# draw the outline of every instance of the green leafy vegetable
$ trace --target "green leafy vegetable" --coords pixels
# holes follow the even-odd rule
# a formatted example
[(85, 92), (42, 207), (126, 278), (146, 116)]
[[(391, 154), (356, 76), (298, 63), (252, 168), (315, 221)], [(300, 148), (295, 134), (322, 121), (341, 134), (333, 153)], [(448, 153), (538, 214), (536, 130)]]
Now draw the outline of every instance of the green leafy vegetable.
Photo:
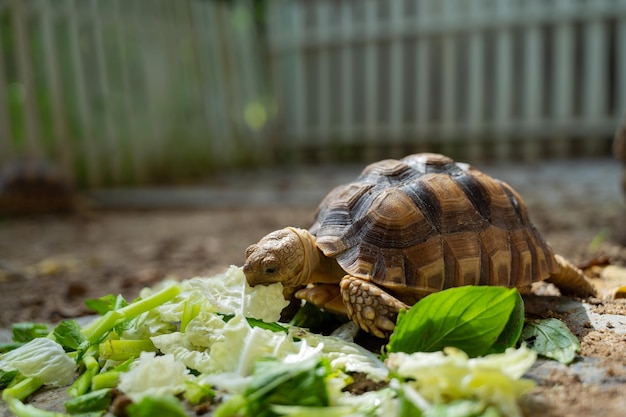
[(12, 337), (14, 342), (26, 343), (36, 338), (45, 337), (47, 336), (49, 332), (48, 325), (39, 323), (26, 322), (22, 323), (17, 323), (12, 325)]
[(576, 355), (580, 350), (580, 343), (564, 323), (557, 319), (552, 318), (548, 319), (528, 321), (522, 333), (521, 338), (529, 347), (541, 355), (548, 358), (553, 359), (565, 364), (569, 364), (575, 359)]
[(515, 306), (509, 317), (509, 319), (503, 330), (496, 341), (489, 350), (488, 353), (503, 353), (507, 348), (514, 347), (520, 339), (524, 325), (525, 317), (524, 304), (523, 300), (519, 294), (515, 298)]
[(30, 377), (36, 377), (42, 381), (42, 383), (58, 386), (63, 386), (69, 384), (72, 380), (76, 366), (73, 360), (68, 357), (62, 347), (56, 342), (47, 338), (36, 338), (25, 344), (19, 348), (2, 355), (0, 358), (0, 369), (7, 370), (17, 369), (23, 376)]
[(174, 397), (169, 395), (164, 396), (155, 397), (149, 396), (143, 397), (139, 402), (129, 405), (126, 409), (128, 417), (188, 417), (178, 400)]
[[(422, 398), (431, 404), (449, 403), (455, 400), (478, 400), (487, 405), (492, 405), (498, 408), (505, 417), (521, 417), (522, 415), (517, 403), (519, 397), (534, 387), (534, 381), (522, 378), (523, 374), (532, 366), (536, 359), (536, 352), (523, 346), (517, 349), (511, 348), (503, 353), (493, 354), (471, 359), (462, 351), (455, 348), (447, 348), (442, 352), (391, 353), (385, 362), (393, 374), (420, 395), (416, 398)], [(419, 408), (425, 411), (417, 402), (412, 400), (410, 395), (405, 396)], [(406, 390), (405, 394), (410, 394), (410, 390)]]
[(242, 395), (233, 397), (218, 407), (215, 413), (216, 417), (221, 416), (225, 417), (237, 412), (246, 416), (271, 417), (279, 415), (271, 409), (278, 405), (295, 405), (309, 407), (324, 407), (329, 405), (329, 397), (326, 385), (326, 378), (330, 372), (330, 367), (327, 360), (313, 357), (300, 362), (287, 364), (274, 360), (258, 360), (255, 365), (251, 381)]
[(0, 369), (0, 389), (5, 387), (9, 385), (14, 379), (17, 375), (18, 373), (17, 369), (8, 370), (4, 370)]
[(108, 409), (111, 403), (113, 393), (112, 389), (99, 389), (76, 397), (64, 402), (65, 407), (68, 413), (74, 414), (95, 411), (103, 411)]
[[(276, 332), (283, 332), (288, 333), (288, 329), (286, 327), (274, 322), (269, 323), (259, 319), (252, 318), (246, 317), (246, 320), (251, 327), (258, 327), (263, 329), (270, 330)], [(225, 323), (227, 323), (236, 316), (233, 314), (220, 314), (222, 317)]]
[(501, 351), (515, 344), (523, 323), (520, 318), (523, 314), (523, 302), (517, 290), (500, 287), (480, 286), (462, 286), (431, 294), (418, 302), (407, 312), (401, 312), (398, 318), (396, 328), (390, 339), (388, 346), (388, 352), (432, 352), (441, 350), (446, 347), (455, 347), (464, 351), (471, 357), (481, 356), (491, 351)]
[(112, 340), (107, 340), (99, 344), (99, 355), (101, 359), (109, 359), (117, 361), (124, 361), (130, 358), (136, 358), (140, 356), (141, 352), (151, 352), (156, 351), (156, 349), (150, 340), (124, 340), (110, 339)]
[(74, 320), (66, 320), (59, 323), (54, 329), (53, 333), (57, 342), (63, 346), (67, 350), (78, 350), (81, 344), (87, 341), (86, 337), (82, 334), (82, 330), (79, 324)]
[(101, 315), (103, 315), (110, 311), (118, 309), (128, 305), (126, 301), (121, 295), (115, 296), (112, 294), (110, 294), (105, 296), (98, 299), (89, 299), (85, 301), (85, 305), (90, 309)]

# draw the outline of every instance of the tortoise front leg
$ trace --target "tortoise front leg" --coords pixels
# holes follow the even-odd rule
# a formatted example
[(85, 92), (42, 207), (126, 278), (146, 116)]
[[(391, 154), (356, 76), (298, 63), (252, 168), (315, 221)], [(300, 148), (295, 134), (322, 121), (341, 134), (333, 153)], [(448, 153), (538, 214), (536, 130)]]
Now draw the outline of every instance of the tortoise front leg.
[(398, 314), (401, 309), (407, 309), (410, 307), (371, 282), (367, 281), (346, 274), (340, 283), (340, 288), (344, 304), (345, 304), (348, 311), (348, 317), (364, 330), (371, 334), (381, 338), (387, 338), (393, 332)]
[(347, 311), (340, 293), (340, 287), (336, 284), (314, 284), (297, 291), (295, 295), (297, 298), (302, 299), (316, 306), (317, 307), (336, 314), (347, 315)]

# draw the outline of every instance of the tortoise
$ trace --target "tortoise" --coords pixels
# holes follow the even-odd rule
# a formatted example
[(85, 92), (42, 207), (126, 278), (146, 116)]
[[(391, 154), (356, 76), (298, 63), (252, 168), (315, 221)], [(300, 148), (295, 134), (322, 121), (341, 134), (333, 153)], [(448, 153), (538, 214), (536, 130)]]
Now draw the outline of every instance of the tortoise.
[(0, 214), (34, 214), (68, 212), (75, 208), (76, 196), (70, 181), (60, 168), (48, 161), (37, 159), (19, 159), (5, 164), (0, 172)]
[(384, 339), (393, 331), (398, 312), (409, 307), (428, 294), (452, 287), (466, 285), (493, 285), (519, 288), (520, 292), (528, 292), (533, 282), (547, 280), (554, 283), (564, 295), (593, 296), (597, 294), (581, 270), (553, 251), (530, 221), (526, 206), (518, 193), (504, 182), (494, 179), (465, 163), (457, 163), (443, 154), (417, 153), (398, 160), (387, 159), (368, 165), (354, 182), (336, 187), (320, 203), (310, 230), (288, 227), (273, 232), (247, 248), (243, 270), (250, 285), (282, 282), (286, 293), (333, 312), (344, 313), (362, 329)]

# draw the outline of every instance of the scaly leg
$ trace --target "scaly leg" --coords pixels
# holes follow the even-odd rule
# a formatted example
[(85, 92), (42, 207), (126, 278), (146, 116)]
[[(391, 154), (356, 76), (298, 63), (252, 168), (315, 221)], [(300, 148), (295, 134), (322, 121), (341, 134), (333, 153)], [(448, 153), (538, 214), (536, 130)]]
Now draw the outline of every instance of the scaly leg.
[(398, 313), (402, 309), (407, 309), (410, 307), (371, 282), (348, 275), (345, 275), (340, 283), (341, 293), (348, 312), (348, 317), (352, 320), (364, 330), (371, 334), (381, 338), (386, 338), (393, 332)]

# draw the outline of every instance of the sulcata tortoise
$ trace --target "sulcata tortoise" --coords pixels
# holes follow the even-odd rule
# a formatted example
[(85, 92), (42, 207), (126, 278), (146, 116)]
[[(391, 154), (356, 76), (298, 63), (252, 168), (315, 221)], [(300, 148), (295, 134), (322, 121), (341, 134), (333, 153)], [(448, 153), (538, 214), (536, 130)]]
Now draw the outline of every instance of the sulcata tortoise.
[(41, 214), (46, 213), (69, 212), (75, 208), (76, 196), (70, 181), (60, 168), (47, 161), (36, 159), (15, 160), (3, 166), (0, 172), (0, 214)]
[(423, 153), (408, 156), (400, 160), (385, 160), (369, 165), (354, 182), (337, 187), (327, 195), (318, 208), (315, 220), (310, 230), (288, 227), (271, 233), (247, 248), (244, 272), (250, 285), (282, 282), (287, 293), (333, 312), (344, 313), (364, 330), (378, 337), (388, 337), (393, 330), (399, 310), (408, 308), (425, 295), (451, 287), (466, 285), (493, 285), (519, 288), (521, 292), (530, 290), (531, 283), (543, 280), (554, 282), (564, 295), (591, 296), (596, 292), (582, 272), (562, 257), (554, 254), (529, 219), (526, 206), (517, 192), (504, 182), (494, 179), (468, 165), (438, 154)]

